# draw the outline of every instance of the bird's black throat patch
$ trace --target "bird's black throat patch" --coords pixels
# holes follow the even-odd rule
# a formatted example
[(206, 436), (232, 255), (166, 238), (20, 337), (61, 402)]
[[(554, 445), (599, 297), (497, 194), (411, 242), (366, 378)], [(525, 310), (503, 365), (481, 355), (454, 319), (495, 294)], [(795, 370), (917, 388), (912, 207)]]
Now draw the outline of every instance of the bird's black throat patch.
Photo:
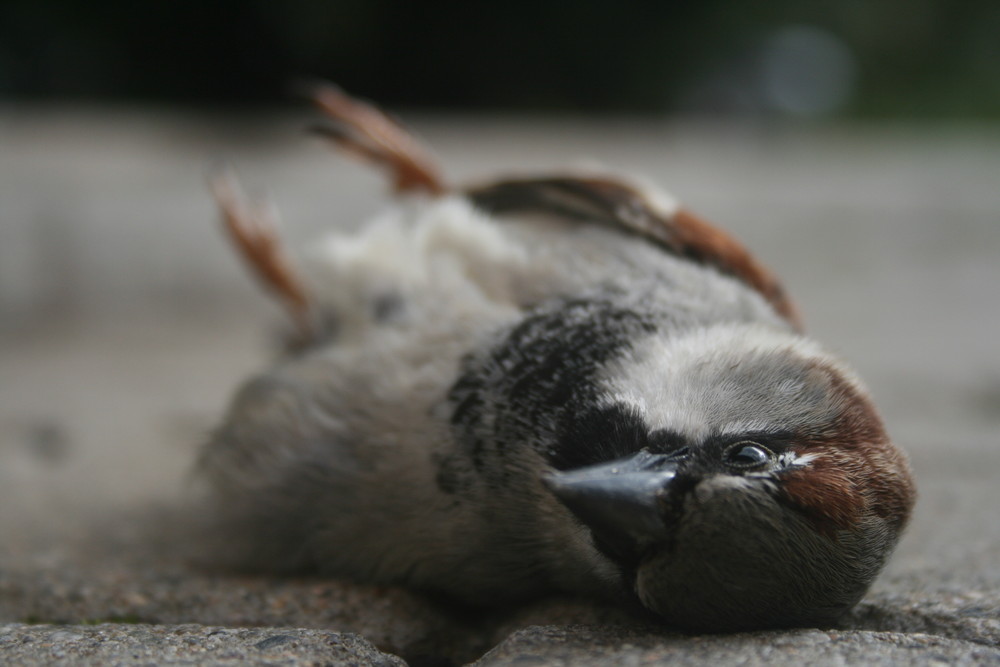
[[(452, 409), (451, 420), (461, 447), (480, 473), (490, 458), (503, 458), (510, 447), (530, 447), (542, 454), (555, 468), (566, 469), (606, 460), (631, 450), (630, 442), (645, 436), (645, 428), (639, 416), (620, 406), (599, 408), (595, 377), (605, 363), (624, 350), (634, 340), (657, 330), (656, 315), (617, 304), (613, 294), (598, 297), (561, 299), (546, 303), (529, 312), (520, 322), (498, 336), (496, 344), (463, 360), (463, 372), (448, 394)], [(503, 459), (488, 467), (501, 476), (506, 468)]]

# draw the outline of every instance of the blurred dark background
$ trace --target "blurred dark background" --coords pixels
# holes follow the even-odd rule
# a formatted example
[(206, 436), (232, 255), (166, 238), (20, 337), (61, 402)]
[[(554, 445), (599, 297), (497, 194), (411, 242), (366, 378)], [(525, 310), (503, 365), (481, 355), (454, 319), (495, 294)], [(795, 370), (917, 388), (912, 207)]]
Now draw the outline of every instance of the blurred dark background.
[(324, 77), (391, 107), (521, 110), (663, 112), (859, 117), (1000, 118), (1000, 3), (995, 0), (833, 0), (806, 3), (790, 0), (750, 3), (727, 0), (690, 2), (586, 1), (480, 2), (393, 2), (389, 0), (219, 0), (212, 2), (106, 0), (94, 3), (48, 0), (1, 0), (0, 5), (0, 98), (20, 100), (121, 101), (191, 106), (287, 105), (289, 83), (299, 77)]

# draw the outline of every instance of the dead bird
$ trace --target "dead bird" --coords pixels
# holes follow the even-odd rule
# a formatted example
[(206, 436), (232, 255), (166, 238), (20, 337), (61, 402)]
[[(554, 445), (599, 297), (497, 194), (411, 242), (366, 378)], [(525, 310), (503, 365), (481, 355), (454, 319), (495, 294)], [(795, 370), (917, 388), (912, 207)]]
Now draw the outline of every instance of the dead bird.
[(561, 173), (521, 176), (463, 187), (447, 185), (419, 143), (379, 110), (332, 87), (320, 87), (313, 98), (331, 120), (321, 131), (341, 147), (386, 169), (401, 202), (356, 233), (323, 238), (296, 264), (287, 255), (264, 209), (247, 202), (230, 176), (213, 182), (227, 230), (255, 273), (285, 303), (297, 328), (282, 359), (244, 384), (199, 460), (228, 561), (276, 572), (308, 570), (439, 593), (468, 604), (489, 605), (561, 590), (640, 604), (680, 629), (717, 631), (832, 623), (858, 601), (883, 567), (908, 520), (916, 494), (906, 458), (889, 438), (864, 386), (845, 365), (803, 334), (796, 310), (777, 278), (732, 237), (697, 217), (664, 193), (635, 180), (604, 174)]

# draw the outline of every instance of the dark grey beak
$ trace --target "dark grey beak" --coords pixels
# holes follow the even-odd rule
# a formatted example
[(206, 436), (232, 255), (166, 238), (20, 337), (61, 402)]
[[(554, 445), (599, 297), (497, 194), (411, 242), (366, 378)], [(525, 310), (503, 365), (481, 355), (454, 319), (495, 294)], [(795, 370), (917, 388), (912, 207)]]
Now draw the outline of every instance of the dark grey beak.
[(576, 470), (552, 473), (544, 478), (544, 482), (557, 498), (594, 532), (595, 538), (618, 551), (634, 551), (637, 546), (665, 539), (667, 528), (664, 518), (665, 502), (669, 487), (676, 477), (679, 462), (662, 455), (642, 451), (628, 458)]

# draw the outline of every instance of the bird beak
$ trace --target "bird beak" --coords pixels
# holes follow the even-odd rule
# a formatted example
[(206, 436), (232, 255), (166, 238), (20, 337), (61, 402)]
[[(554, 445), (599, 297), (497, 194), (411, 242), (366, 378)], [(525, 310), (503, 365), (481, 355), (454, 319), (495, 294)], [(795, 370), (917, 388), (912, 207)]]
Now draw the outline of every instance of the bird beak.
[(612, 546), (633, 551), (635, 546), (664, 539), (667, 526), (664, 516), (665, 502), (669, 487), (676, 477), (679, 462), (670, 460), (662, 455), (640, 452), (630, 457), (581, 469), (553, 473), (543, 478), (545, 484), (559, 500), (595, 533), (595, 537)]

